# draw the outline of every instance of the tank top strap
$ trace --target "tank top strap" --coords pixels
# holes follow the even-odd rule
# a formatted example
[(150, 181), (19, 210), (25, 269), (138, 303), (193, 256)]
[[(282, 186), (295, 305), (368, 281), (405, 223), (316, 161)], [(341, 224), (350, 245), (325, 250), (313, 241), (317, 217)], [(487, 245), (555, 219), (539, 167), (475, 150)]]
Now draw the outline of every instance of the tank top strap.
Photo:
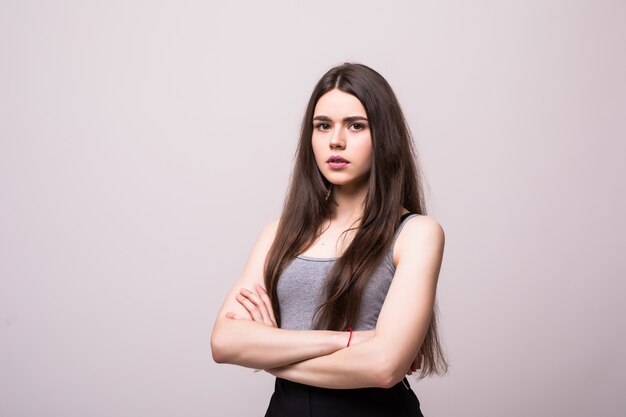
[(406, 222), (409, 218), (414, 216), (418, 214), (412, 212), (408, 212), (401, 216), (401, 217), (396, 228), (391, 244), (391, 248), (393, 251), (393, 246)]
[(396, 231), (400, 225), (411, 215), (415, 213), (409, 212), (406, 213), (401, 216), (401, 217), (397, 227), (396, 226)]

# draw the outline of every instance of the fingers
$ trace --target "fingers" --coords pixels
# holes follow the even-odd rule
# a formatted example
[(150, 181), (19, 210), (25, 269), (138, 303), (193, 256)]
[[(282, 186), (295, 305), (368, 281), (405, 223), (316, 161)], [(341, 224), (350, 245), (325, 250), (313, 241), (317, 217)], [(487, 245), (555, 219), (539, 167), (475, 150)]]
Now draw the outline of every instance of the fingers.
[(267, 325), (276, 327), (276, 320), (273, 319), (274, 314), (271, 310), (271, 305), (269, 302), (269, 298), (264, 290), (258, 284), (257, 287), (258, 294), (243, 287), (237, 297), (237, 301), (244, 306), (253, 317), (254, 321), (262, 322)]
[(265, 305), (269, 315), (269, 317), (274, 327), (277, 327), (276, 321), (271, 303), (271, 301), (268, 294), (265, 289), (261, 286), (257, 284), (256, 287), (257, 291)]
[(249, 313), (253, 321), (265, 324), (269, 326), (278, 327), (276, 321), (269, 296), (264, 288), (257, 284), (256, 287), (256, 293), (245, 288), (241, 289), (239, 294), (236, 295), (236, 299)]
[(416, 370), (421, 368), (422, 361), (423, 355), (419, 353), (415, 360), (413, 366), (413, 371), (417, 371)]
[(412, 373), (418, 371), (416, 370), (421, 369), (421, 367), (423, 359), (423, 355), (421, 351), (422, 350), (420, 350), (417, 355), (410, 367), (411, 368), (407, 371), (407, 375), (411, 375)]
[(265, 321), (259, 309), (255, 303), (249, 298), (247, 294), (244, 293), (245, 289), (242, 289), (239, 294), (236, 295), (236, 299), (248, 312), (252, 318), (256, 322), (260, 322), (264, 323)]
[(242, 317), (236, 314), (231, 312), (227, 312), (225, 315), (226, 318), (237, 320), (246, 319), (245, 317)]
[(264, 302), (258, 294), (254, 292), (250, 291), (246, 289), (242, 289), (241, 294), (248, 298), (252, 303), (256, 306), (260, 313), (264, 323), (268, 325), (271, 325), (270, 317)]

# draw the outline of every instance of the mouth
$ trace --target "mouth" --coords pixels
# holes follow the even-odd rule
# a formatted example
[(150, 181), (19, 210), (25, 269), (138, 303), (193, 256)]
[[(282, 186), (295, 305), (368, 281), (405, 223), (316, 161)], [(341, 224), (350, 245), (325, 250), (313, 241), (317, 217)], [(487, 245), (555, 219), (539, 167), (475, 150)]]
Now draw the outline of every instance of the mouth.
[(328, 158), (327, 162), (329, 167), (334, 170), (338, 170), (344, 168), (349, 165), (350, 162), (344, 158), (340, 156), (335, 155)]
[(344, 158), (340, 156), (335, 155), (328, 158), (327, 163), (344, 163), (346, 164), (350, 162)]

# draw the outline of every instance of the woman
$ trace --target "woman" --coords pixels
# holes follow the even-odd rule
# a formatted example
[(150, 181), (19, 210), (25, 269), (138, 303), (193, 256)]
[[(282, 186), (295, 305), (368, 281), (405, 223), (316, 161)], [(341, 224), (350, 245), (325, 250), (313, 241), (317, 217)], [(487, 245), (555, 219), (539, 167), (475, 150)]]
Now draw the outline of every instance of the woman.
[(444, 249), (444, 233), (439, 224), (425, 213), (423, 195), (409, 131), (394, 93), (381, 75), (362, 64), (345, 64), (328, 70), (315, 87), (304, 116), (291, 184), (281, 217), (265, 227), (257, 241), (240, 278), (228, 295), (215, 323), (211, 343), (214, 361), (264, 370), (276, 376), (276, 385), (266, 416), (422, 416), (419, 404), (405, 377), (421, 367), (421, 376), (445, 373), (447, 366), (440, 347), (436, 328), (435, 292)]

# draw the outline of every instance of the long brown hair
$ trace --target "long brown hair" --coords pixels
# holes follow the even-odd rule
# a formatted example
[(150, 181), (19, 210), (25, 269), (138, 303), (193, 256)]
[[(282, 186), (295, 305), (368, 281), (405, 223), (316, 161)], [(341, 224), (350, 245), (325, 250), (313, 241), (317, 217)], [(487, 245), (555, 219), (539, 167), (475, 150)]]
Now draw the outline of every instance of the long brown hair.
[[(278, 279), (290, 261), (310, 247), (321, 233), (320, 227), (334, 212), (335, 206), (333, 198), (326, 198), (333, 187), (322, 175), (316, 163), (311, 144), (314, 110), (320, 97), (335, 88), (352, 95), (359, 99), (366, 111), (372, 139), (372, 163), (362, 217), (352, 241), (330, 269), (325, 286), (326, 301), (316, 310), (316, 329), (343, 330), (357, 322), (364, 286), (391, 244), (402, 206), (414, 213), (426, 214), (419, 167), (410, 132), (398, 102), (390, 86), (380, 74), (365, 65), (347, 63), (330, 69), (317, 83), (309, 100), (302, 123), (301, 132), (289, 189), (274, 241), (266, 259), (264, 274), (266, 287), (270, 296), (275, 316), (279, 325), (281, 320), (277, 289)], [(437, 313), (435, 307), (421, 351), (424, 355), (420, 376), (445, 373), (448, 367), (440, 345), (437, 329)]]

